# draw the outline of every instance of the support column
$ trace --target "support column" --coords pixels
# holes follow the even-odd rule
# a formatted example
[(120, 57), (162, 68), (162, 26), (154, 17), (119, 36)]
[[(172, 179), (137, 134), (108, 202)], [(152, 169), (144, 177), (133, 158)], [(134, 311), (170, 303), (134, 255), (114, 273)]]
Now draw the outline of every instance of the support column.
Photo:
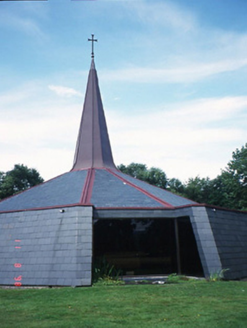
[(178, 274), (181, 274), (181, 265), (180, 248), (179, 237), (178, 222), (176, 217), (174, 220), (175, 236), (176, 251), (176, 255), (177, 267)]

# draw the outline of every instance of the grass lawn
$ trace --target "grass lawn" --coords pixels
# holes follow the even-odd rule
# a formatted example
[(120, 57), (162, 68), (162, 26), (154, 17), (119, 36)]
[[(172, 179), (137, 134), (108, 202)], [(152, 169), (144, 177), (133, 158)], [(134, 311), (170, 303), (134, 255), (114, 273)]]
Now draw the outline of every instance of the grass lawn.
[(84, 288), (27, 289), (0, 289), (0, 328), (15, 328), (44, 327), (88, 328), (115, 327), (139, 328), (172, 327), (206, 327), (212, 328), (216, 327), (229, 328), (247, 327), (247, 282), (212, 282), (198, 281), (196, 282), (185, 282), (177, 284), (153, 285), (132, 285), (106, 286), (97, 284), (92, 287)]

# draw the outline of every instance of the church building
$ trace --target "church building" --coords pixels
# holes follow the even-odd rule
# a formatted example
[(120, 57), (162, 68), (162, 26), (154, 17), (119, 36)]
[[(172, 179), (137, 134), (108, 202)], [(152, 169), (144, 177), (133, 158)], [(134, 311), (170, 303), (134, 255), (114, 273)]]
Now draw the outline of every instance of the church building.
[[(83, 110), (72, 169), (70, 171), (0, 202), (0, 285), (31, 286), (91, 286), (93, 265), (103, 259), (126, 275), (165, 275), (173, 273), (202, 276), (206, 277), (223, 269), (228, 269), (226, 278), (235, 279), (247, 277), (247, 212), (224, 209), (197, 203), (127, 175), (118, 170), (114, 163), (99, 86), (92, 47), (92, 55)], [(95, 40), (92, 35), (92, 45)]]

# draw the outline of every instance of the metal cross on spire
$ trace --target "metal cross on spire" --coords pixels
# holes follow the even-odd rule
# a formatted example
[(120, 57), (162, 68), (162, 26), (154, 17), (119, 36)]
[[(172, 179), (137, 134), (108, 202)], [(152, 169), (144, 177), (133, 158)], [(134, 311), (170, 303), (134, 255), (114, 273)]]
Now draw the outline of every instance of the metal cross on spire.
[(92, 38), (87, 40), (92, 42), (92, 48), (91, 57), (93, 60), (94, 56), (94, 42), (97, 42), (99, 40), (95, 39), (94, 38), (94, 34), (92, 34)]

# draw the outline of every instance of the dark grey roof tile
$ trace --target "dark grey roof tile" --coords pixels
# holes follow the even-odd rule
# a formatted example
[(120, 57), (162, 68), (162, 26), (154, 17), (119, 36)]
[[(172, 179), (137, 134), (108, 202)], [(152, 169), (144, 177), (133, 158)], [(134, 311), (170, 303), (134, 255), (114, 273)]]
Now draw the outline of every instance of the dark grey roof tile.
[(117, 175), (133, 184), (139, 188), (143, 189), (149, 193), (168, 203), (173, 206), (181, 206), (193, 204), (197, 203), (172, 193), (166, 190), (156, 187), (145, 182), (134, 178), (119, 171), (115, 171), (113, 172), (118, 174)]
[(57, 206), (61, 206), (79, 203), (81, 196), (87, 173), (87, 170), (83, 170), (81, 171), (75, 171), (66, 173), (51, 180), (6, 199), (0, 202), (0, 211), (6, 211), (23, 210), (27, 209), (48, 207)]
[(125, 183), (115, 176), (109, 172), (105, 170), (96, 170), (95, 175), (95, 179), (92, 192), (91, 203), (96, 207), (161, 207), (161, 204), (150, 197), (147, 196), (138, 190), (129, 185)]

